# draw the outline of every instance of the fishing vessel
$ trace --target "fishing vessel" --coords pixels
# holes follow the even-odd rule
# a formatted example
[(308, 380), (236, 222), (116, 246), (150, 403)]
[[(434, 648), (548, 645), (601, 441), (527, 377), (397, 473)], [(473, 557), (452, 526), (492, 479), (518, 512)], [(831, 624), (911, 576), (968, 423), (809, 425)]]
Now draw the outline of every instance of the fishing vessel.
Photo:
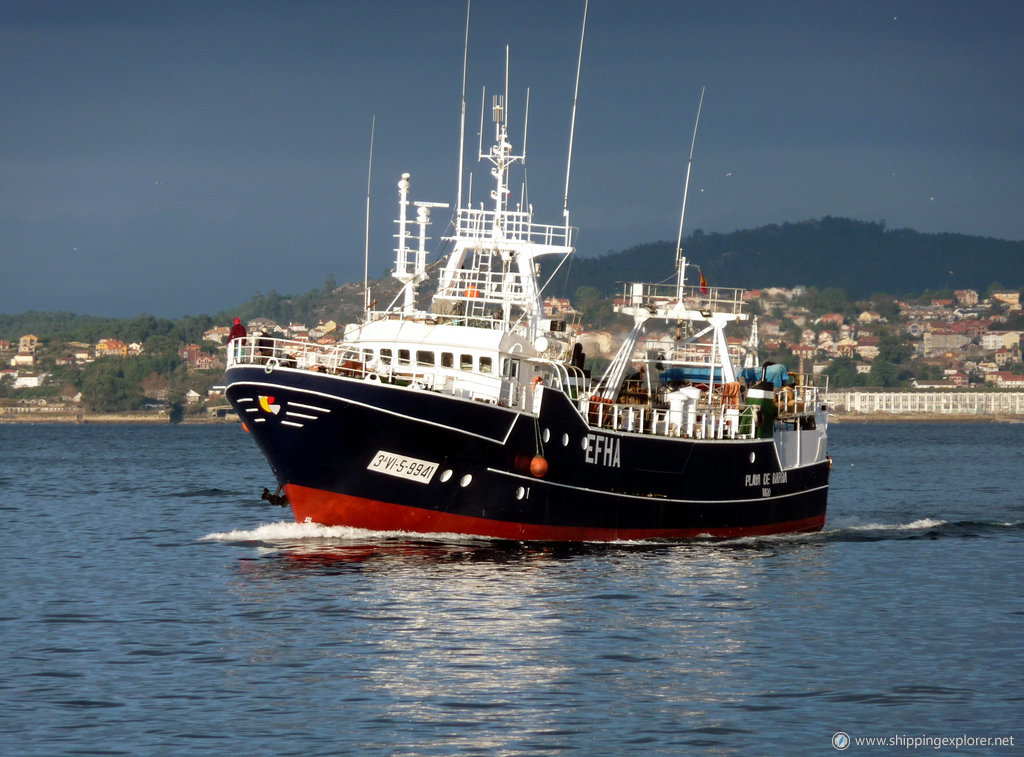
[[(445, 241), (450, 249), (434, 266), (428, 265), (430, 213), (448, 205), (411, 200), (411, 177), (406, 172), (398, 182), (397, 243), (393, 275), (402, 287), (392, 304), (378, 309), (367, 300), (363, 319), (346, 327), (342, 341), (328, 346), (256, 335), (229, 344), (226, 396), (269, 463), (278, 484), (277, 500), (289, 504), (297, 521), (383, 531), (461, 534), (517, 540), (590, 541), (736, 537), (821, 530), (825, 522), (830, 463), (826, 450), (828, 412), (809, 376), (757, 361), (756, 323), (744, 311), (744, 290), (710, 286), (677, 247), (674, 281), (668, 284), (624, 283), (614, 309), (633, 319), (606, 371), (593, 376), (572, 317), (544, 310), (549, 271), (573, 253), (574, 230), (565, 207), (561, 224), (535, 223), (532, 206), (511, 201), (514, 172), (525, 164), (525, 146), (518, 155), (510, 142), (504, 94), (493, 98), (494, 144), (477, 153), (489, 170), (494, 184), (487, 205), (462, 202), (461, 154), (458, 200)], [(429, 300), (419, 295), (427, 281), (435, 286)], [(749, 326), (745, 341), (737, 341), (736, 331)]]

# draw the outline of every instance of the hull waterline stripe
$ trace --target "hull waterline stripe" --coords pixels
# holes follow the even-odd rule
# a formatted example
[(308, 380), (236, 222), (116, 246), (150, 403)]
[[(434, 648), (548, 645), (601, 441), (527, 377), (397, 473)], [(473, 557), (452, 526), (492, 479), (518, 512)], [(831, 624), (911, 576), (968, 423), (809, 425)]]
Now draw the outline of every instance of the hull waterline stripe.
[[(290, 411), (285, 411), (286, 416), (300, 418), (308, 420), (317, 420), (318, 416), (311, 415)], [(295, 406), (295, 403), (289, 403), (289, 406)]]
[(658, 538), (736, 538), (787, 533), (818, 532), (825, 526), (825, 513), (800, 520), (743, 527), (655, 528), (613, 528), (590, 526), (556, 526), (493, 520), (471, 516), (457, 515), (324, 491), (287, 483), (285, 488), (297, 522), (309, 521), (330, 526), (346, 526), (376, 531), (398, 531), (422, 534), (433, 533), (452, 533), (515, 540), (560, 541), (613, 541)]
[[(614, 493), (550, 481), (501, 469), (487, 467), (488, 472), (514, 478), (537, 485), (541, 484), (564, 489), (583, 492), (597, 496), (613, 496), (633, 499), (650, 503), (651, 497), (644, 495), (635, 495), (618, 492)], [(753, 504), (773, 501), (829, 489), (829, 484), (799, 491), (765, 497), (734, 499), (696, 500), (679, 499), (666, 497), (658, 497), (656, 501), (674, 504), (704, 504), (708, 505), (748, 503)]]
[(281, 424), (293, 427), (300, 428), (304, 427), (304, 424), (285, 420), (281, 420)]

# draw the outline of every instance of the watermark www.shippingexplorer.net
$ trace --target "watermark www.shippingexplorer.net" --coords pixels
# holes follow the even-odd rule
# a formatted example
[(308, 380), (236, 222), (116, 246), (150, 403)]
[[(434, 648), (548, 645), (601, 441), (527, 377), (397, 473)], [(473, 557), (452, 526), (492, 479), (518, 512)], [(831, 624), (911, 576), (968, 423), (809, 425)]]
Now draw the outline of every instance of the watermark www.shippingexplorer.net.
[(949, 750), (983, 747), (1015, 747), (1014, 736), (1000, 737), (967, 735), (949, 736), (909, 735), (902, 734), (889, 736), (852, 736), (845, 732), (839, 731), (832, 736), (831, 744), (837, 751), (844, 751), (852, 747), (887, 747), (897, 749), (914, 750), (918, 749)]

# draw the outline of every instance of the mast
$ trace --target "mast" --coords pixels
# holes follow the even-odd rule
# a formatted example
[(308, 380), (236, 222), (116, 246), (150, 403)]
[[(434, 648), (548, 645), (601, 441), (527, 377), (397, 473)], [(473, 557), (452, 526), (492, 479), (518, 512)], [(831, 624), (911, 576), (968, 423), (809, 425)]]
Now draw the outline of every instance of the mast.
[(458, 167), (458, 183), (456, 213), (462, 206), (462, 190), (464, 166), (464, 149), (466, 106), (466, 89), (469, 35), (470, 25), (470, 6), (471, 0), (467, 0), (466, 28), (465, 35), (461, 103), (460, 132), (460, 145)]
[(584, 40), (589, 0), (585, 0), (584, 14), (580, 40), (577, 69), (571, 118), (569, 142), (563, 208), (563, 215), (566, 228), (569, 229), (569, 215), (568, 204), (569, 188), (576, 116)]
[(682, 292), (685, 281), (685, 272), (686, 260), (682, 253), (681, 244), (687, 199), (697, 132), (706, 87), (702, 87), (692, 139), (684, 185), (684, 192), (677, 239), (676, 251), (677, 281), (678, 297), (682, 298)]
[(371, 186), (373, 152), (375, 131), (375, 114), (371, 123), (371, 134), (369, 158), (366, 199), (365, 237), (364, 240), (364, 317), (368, 320), (371, 300), (371, 295), (368, 283), (369, 235)]

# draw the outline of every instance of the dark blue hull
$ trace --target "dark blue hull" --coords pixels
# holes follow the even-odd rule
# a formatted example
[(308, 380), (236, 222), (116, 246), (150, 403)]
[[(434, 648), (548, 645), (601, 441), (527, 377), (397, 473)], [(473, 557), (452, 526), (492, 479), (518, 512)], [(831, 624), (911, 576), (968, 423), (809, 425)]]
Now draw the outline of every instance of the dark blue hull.
[[(539, 417), (512, 409), (378, 382), (279, 368), (268, 375), (261, 367), (230, 368), (227, 396), (265, 456), (288, 497), (297, 520), (380, 530), (459, 533), (517, 539), (570, 540), (610, 540), (647, 538), (732, 537), (822, 529), (824, 525), (829, 475), (828, 461), (782, 471), (771, 439), (693, 440), (590, 428), (568, 397), (556, 390), (545, 389)], [(535, 466), (537, 456), (547, 465)]]

